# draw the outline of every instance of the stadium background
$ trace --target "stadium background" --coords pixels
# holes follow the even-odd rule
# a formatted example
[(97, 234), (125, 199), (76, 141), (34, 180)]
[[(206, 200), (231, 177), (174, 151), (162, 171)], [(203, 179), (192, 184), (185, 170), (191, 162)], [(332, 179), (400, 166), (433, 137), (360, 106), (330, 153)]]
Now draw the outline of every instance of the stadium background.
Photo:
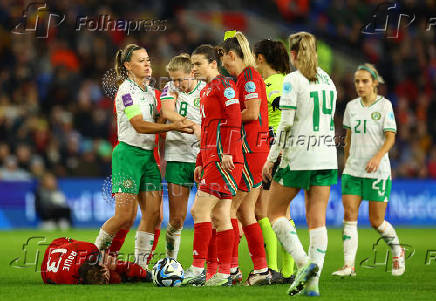
[[(104, 74), (113, 67), (113, 58), (116, 51), (127, 43), (135, 42), (147, 48), (152, 60), (154, 84), (159, 89), (165, 82), (159, 79), (167, 76), (164, 67), (171, 57), (181, 52), (190, 52), (201, 43), (216, 44), (221, 41), (225, 30), (238, 29), (246, 33), (252, 47), (256, 41), (266, 38), (285, 40), (292, 31), (305, 30), (315, 33), (319, 40), (319, 63), (332, 77), (338, 89), (337, 113), (335, 119), (337, 136), (343, 136), (342, 118), (346, 102), (355, 97), (352, 74), (359, 63), (368, 62), (375, 64), (387, 83), (379, 91), (393, 102), (399, 130), (395, 146), (390, 154), (394, 180), (391, 201), (388, 208), (388, 219), (395, 225), (421, 227), (436, 226), (436, 97), (434, 93), (436, 85), (436, 27), (429, 24), (436, 16), (436, 1), (412, 1), (396, 2), (395, 9), (387, 9), (395, 4), (378, 1), (276, 0), (256, 3), (243, 0), (207, 2), (195, 0), (181, 2), (175, 1), (48, 1), (45, 9), (36, 10), (43, 4), (28, 5), (31, 1), (1, 0), (0, 7), (0, 229), (28, 228), (37, 227), (38, 221), (34, 204), (34, 193), (38, 186), (38, 181), (45, 172), (53, 173), (58, 179), (60, 190), (64, 192), (73, 213), (73, 226), (78, 227), (97, 228), (113, 213), (113, 205), (108, 188), (111, 163), (111, 151), (116, 139), (113, 104), (102, 85)], [(151, 20), (162, 27), (131, 32), (93, 29), (90, 24), (77, 30), (79, 17), (87, 17), (97, 22), (102, 15), (118, 20)], [(338, 227), (342, 225), (343, 211), (339, 184), (333, 188), (327, 216), (328, 225)], [(299, 226), (305, 226), (304, 205), (301, 193), (291, 206), (292, 214)], [(359, 219), (361, 225), (368, 225), (367, 204), (363, 204)], [(339, 147), (338, 152), (341, 171), (343, 159), (343, 147)], [(189, 214), (185, 227), (193, 226)], [(163, 227), (168, 219), (166, 205)], [(389, 14), (389, 21), (385, 29), (383, 25)], [(407, 15), (399, 20), (400, 13)]]

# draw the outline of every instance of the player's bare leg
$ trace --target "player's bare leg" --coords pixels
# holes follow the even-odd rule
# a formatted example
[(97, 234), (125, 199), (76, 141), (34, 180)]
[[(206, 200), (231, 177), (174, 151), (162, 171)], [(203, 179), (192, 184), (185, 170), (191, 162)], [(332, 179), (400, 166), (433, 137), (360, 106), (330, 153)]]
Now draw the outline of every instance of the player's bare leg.
[(311, 296), (318, 296), (319, 292), (318, 285), (324, 262), (325, 255), (327, 250), (328, 240), (326, 225), (326, 211), (330, 193), (330, 186), (311, 186), (309, 190), (305, 192), (305, 197), (306, 217), (309, 230), (310, 239), (309, 254), (310, 261), (316, 264), (318, 268), (317, 274), (308, 281), (304, 288), (304, 294)]
[(387, 204), (386, 202), (369, 201), (369, 215), (371, 226), (378, 231), (378, 232), (384, 240), (390, 247), (392, 251), (392, 276), (401, 276), (405, 271), (405, 251), (403, 247), (401, 247), (398, 236), (395, 230), (391, 224), (385, 220), (385, 215)]
[(132, 217), (134, 213), (136, 213), (138, 202), (138, 197), (136, 194), (124, 193), (115, 193), (115, 211), (114, 215), (108, 220), (104, 223), (100, 230), (99, 234), (96, 239), (95, 244), (100, 250), (106, 250), (111, 245), (113, 238), (120, 229), (124, 226), (132, 224)]
[(186, 216), (187, 212), (187, 205), (190, 193), (190, 189), (191, 188), (171, 183), (168, 183), (168, 190), (169, 212), (169, 222), (167, 227), (166, 238), (166, 247), (167, 257), (171, 257), (177, 259), (178, 253), (180, 247), (181, 237), (181, 233)]
[(346, 276), (356, 276), (355, 269), (355, 258), (357, 253), (358, 245), (358, 229), (357, 225), (358, 215), (359, 208), (362, 200), (361, 196), (355, 195), (342, 195), (342, 201), (344, 208), (344, 227), (343, 231), (344, 257), (344, 266), (340, 269), (332, 273), (333, 276), (345, 277)]
[(281, 243), (289, 254), (293, 257), (299, 270), (298, 271), (295, 280), (291, 285), (287, 294), (294, 295), (301, 291), (304, 285), (309, 279), (315, 275), (318, 269), (316, 264), (310, 262), (309, 258), (305, 252), (297, 234), (295, 227), (289, 221), (287, 217), (287, 211), (290, 201), (294, 199), (300, 189), (290, 187), (286, 187), (281, 185), (275, 181), (271, 182), (270, 195), (268, 214), (273, 229), (277, 236), (277, 238)]
[(143, 268), (147, 270), (147, 260), (152, 252), (154, 241), (154, 233), (160, 222), (160, 214), (162, 198), (162, 193), (159, 189), (158, 191), (145, 191), (140, 193), (139, 198), (139, 202), (141, 213), (141, 222), (137, 230), (135, 241), (135, 262)]

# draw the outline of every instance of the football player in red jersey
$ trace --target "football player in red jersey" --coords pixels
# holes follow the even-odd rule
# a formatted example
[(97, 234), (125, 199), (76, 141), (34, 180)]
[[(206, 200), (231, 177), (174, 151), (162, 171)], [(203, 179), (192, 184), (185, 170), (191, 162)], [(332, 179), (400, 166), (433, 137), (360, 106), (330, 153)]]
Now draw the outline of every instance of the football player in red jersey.
[[(201, 145), (193, 177), (200, 182), (198, 192), (191, 211), (194, 221), (193, 263), (190, 268), (186, 270), (183, 285), (231, 286), (230, 268), (234, 237), (230, 216), (232, 197), (236, 192), (239, 181), (241, 177), (243, 161), (241, 141), (241, 115), (238, 97), (234, 82), (227, 79), (218, 72), (219, 62), (216, 50), (212, 45), (201, 45), (193, 53), (191, 59), (193, 66), (193, 70), (195, 78), (205, 80), (208, 84), (201, 90), (200, 108), (202, 116), (201, 127)], [(206, 281), (206, 274), (204, 268), (204, 264), (208, 255), (208, 249), (212, 234), (212, 220), (216, 231), (216, 245), (220, 246), (216, 250), (218, 261), (218, 272)]]
[(123, 282), (136, 282), (138, 281), (149, 282), (152, 276), (138, 265), (130, 262), (119, 261), (115, 262), (109, 258), (104, 265), (100, 261), (100, 253), (98, 249), (94, 244), (62, 237), (54, 240), (47, 248), (41, 266), (41, 276), (44, 283), (49, 284), (117, 284)]
[[(242, 147), (244, 158), (244, 166), (241, 180), (238, 186), (238, 191), (232, 203), (231, 217), (235, 235), (239, 232), (237, 225), (237, 215), (242, 223), (244, 233), (246, 237), (250, 253), (254, 266), (254, 270), (246, 280), (246, 285), (254, 285), (271, 284), (271, 275), (268, 269), (264, 247), (264, 243), (261, 229), (255, 217), (255, 204), (260, 192), (262, 181), (262, 168), (267, 158), (269, 150), (269, 136), (268, 105), (265, 84), (261, 76), (254, 68), (255, 62), (254, 57), (250, 50), (248, 41), (241, 32), (235, 32), (234, 37), (228, 37), (221, 45), (220, 54), (223, 65), (230, 74), (237, 77), (236, 89), (239, 97), (242, 114)], [(242, 279), (238, 266), (238, 241), (235, 241), (232, 264), (232, 276), (236, 281)]]

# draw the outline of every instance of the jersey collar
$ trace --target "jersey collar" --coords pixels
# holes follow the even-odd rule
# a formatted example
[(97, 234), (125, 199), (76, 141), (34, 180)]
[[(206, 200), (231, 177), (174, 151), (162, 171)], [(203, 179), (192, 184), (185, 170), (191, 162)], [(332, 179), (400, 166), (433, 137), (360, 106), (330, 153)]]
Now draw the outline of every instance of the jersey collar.
[(135, 82), (129, 78), (126, 79), (138, 87), (141, 91), (146, 92), (148, 91), (147, 85), (145, 85), (145, 90), (141, 87)]
[(361, 97), (359, 97), (359, 101), (362, 107), (365, 108), (369, 108), (373, 106), (377, 103), (382, 99), (383, 99), (383, 96), (378, 96), (378, 97), (371, 105), (367, 106), (364, 105)]

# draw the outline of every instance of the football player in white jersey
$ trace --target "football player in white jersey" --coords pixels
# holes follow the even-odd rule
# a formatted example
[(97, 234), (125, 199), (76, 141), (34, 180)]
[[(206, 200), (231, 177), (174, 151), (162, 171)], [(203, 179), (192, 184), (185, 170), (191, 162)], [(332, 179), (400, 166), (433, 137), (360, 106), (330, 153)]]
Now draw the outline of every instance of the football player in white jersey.
[[(319, 296), (318, 281), (323, 266), (327, 245), (327, 230), (325, 226), (326, 210), (330, 194), (330, 186), (337, 183), (337, 154), (334, 139), (335, 134), (333, 120), (337, 95), (336, 88), (328, 74), (318, 67), (315, 36), (306, 32), (299, 32), (289, 37), (291, 62), (298, 70), (285, 76), (283, 83), (283, 89), (280, 105), (282, 111), (281, 119), (277, 131), (276, 142), (272, 147), (263, 169), (264, 178), (270, 179), (273, 165), (282, 150), (282, 160), (272, 182), (270, 190), (269, 217), (272, 227), (281, 243), (287, 252), (291, 254), (297, 264), (298, 270), (295, 280), (291, 285), (288, 291), (288, 295), (294, 295), (303, 290), (303, 294), (310, 296)], [(305, 190), (306, 216), (310, 237), (309, 256), (305, 252), (294, 227), (289, 221), (286, 215), (289, 203), (301, 189)]]
[(132, 226), (136, 215), (138, 203), (140, 207), (143, 221), (138, 228), (135, 243), (135, 262), (145, 269), (148, 255), (150, 254), (154, 239), (154, 231), (160, 220), (161, 190), (161, 181), (160, 172), (153, 154), (153, 149), (155, 145), (155, 134), (173, 130), (193, 133), (192, 124), (185, 119), (171, 124), (164, 124), (156, 123), (156, 106), (157, 102), (154, 92), (145, 83), (150, 72), (150, 59), (147, 52), (144, 48), (134, 44), (129, 44), (124, 49), (117, 51), (115, 58), (115, 67), (120, 83), (115, 101), (117, 117), (117, 124), (119, 144), (114, 148), (112, 156), (112, 191), (115, 195), (115, 214), (102, 226), (94, 244), (101, 250), (105, 250), (110, 246), (115, 235), (121, 228), (128, 229)]
[(200, 126), (201, 122), (200, 103), (200, 91), (206, 86), (205, 82), (195, 79), (192, 70), (192, 63), (188, 54), (182, 54), (172, 58), (166, 67), (166, 69), (171, 79), (164, 88), (161, 95), (162, 111), (162, 116), (170, 122), (176, 122), (187, 118), (195, 123), (194, 128), (196, 135), (189, 134), (178, 132), (168, 132), (165, 141), (165, 154), (166, 168), (165, 177), (168, 184), (169, 216), (169, 221), (166, 234), (166, 250), (167, 256), (177, 259), (181, 237), (181, 233), (187, 212), (187, 204), (191, 190), (194, 184), (194, 174), (196, 158), (199, 152), (199, 138), (201, 130)]
[(405, 271), (405, 253), (399, 242), (396, 232), (390, 223), (385, 220), (385, 213), (390, 195), (392, 183), (391, 178), (391, 170), (388, 153), (395, 143), (396, 124), (391, 102), (377, 93), (378, 84), (383, 82), (374, 66), (370, 64), (358, 65), (354, 80), (356, 91), (359, 97), (348, 102), (345, 111), (343, 124), (346, 129), (345, 148), (345, 166), (342, 178), (342, 198), (344, 209), (344, 230), (343, 234), (344, 250), (344, 267), (332, 274), (336, 276), (355, 276), (354, 264), (358, 245), (358, 237), (357, 224), (359, 207), (363, 199), (369, 201), (369, 218), (372, 227), (377, 230), (392, 250), (392, 276), (401, 276)]

